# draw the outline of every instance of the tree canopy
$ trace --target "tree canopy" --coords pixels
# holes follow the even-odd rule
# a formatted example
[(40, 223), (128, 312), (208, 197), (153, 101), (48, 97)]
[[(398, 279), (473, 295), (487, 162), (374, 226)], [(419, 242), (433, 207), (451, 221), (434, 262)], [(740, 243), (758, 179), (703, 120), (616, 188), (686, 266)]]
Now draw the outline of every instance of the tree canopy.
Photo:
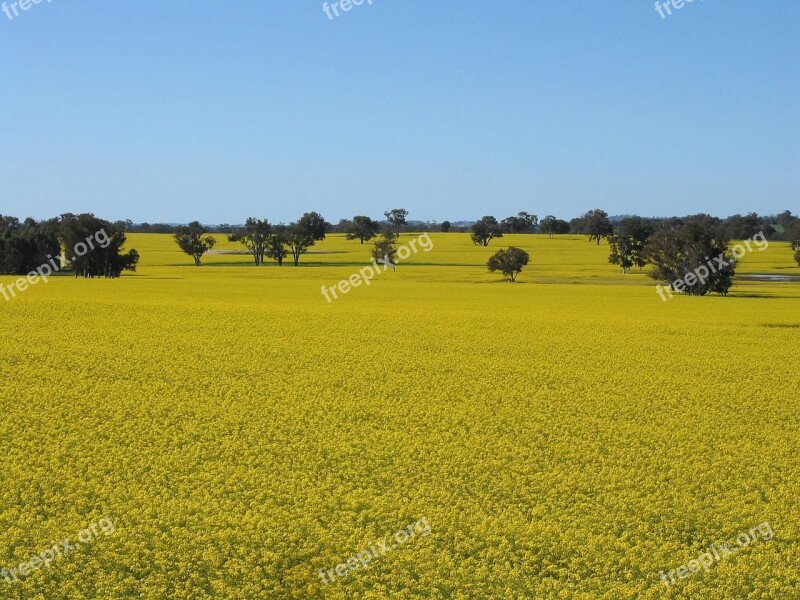
[(216, 239), (212, 236), (204, 235), (208, 232), (198, 221), (194, 221), (185, 226), (179, 227), (173, 237), (176, 242), (182, 251), (193, 258), (195, 266), (200, 266), (203, 255), (212, 249), (216, 244)]
[(492, 239), (503, 237), (502, 229), (496, 218), (492, 216), (484, 216), (471, 227), (471, 238), (474, 244), (487, 247)]
[(487, 263), (487, 266), (490, 272), (494, 272), (498, 271), (502, 272), (508, 281), (514, 282), (519, 274), (525, 266), (529, 264), (530, 258), (529, 254), (525, 251), (519, 248), (511, 246), (508, 249), (500, 250), (491, 257)]

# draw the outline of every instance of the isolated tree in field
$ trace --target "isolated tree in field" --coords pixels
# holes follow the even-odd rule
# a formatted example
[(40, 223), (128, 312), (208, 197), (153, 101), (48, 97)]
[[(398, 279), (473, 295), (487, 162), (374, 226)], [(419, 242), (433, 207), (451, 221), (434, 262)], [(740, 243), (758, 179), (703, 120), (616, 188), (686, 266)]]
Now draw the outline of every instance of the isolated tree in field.
[(183, 252), (193, 257), (195, 266), (200, 266), (202, 256), (213, 248), (216, 244), (216, 239), (212, 236), (206, 236), (207, 231), (197, 220), (186, 226), (179, 227), (173, 237), (180, 248)]
[(386, 219), (392, 226), (397, 236), (400, 234), (402, 226), (406, 224), (406, 220), (409, 213), (406, 209), (399, 208), (401, 209), (393, 209), (384, 213)]
[(67, 258), (76, 277), (81, 276), (88, 278), (100, 277), (111, 278), (118, 278), (124, 270), (135, 271), (140, 257), (135, 248), (123, 254), (123, 247), (126, 242), (126, 234), (112, 223), (89, 214), (74, 215), (65, 214), (60, 217), (59, 230), (59, 241), (67, 253)]
[(484, 216), (471, 227), (471, 238), (474, 244), (486, 247), (492, 239), (503, 237), (503, 233), (500, 225), (495, 217), (491, 216)]
[(355, 216), (351, 222), (349, 222), (346, 231), (346, 239), (351, 240), (359, 239), (362, 246), (366, 240), (367, 242), (377, 236), (380, 231), (380, 223), (373, 221), (369, 216)]
[(588, 236), (590, 240), (596, 240), (598, 246), (602, 239), (613, 234), (613, 227), (606, 212), (599, 209), (595, 209), (586, 213), (581, 217), (583, 226), (584, 233)]
[(375, 262), (380, 264), (384, 264), (391, 267), (394, 272), (397, 262), (396, 258), (397, 248), (394, 243), (396, 237), (393, 232), (388, 235), (382, 235), (374, 242), (372, 250), (372, 257)]
[[(654, 233), (647, 244), (646, 253), (649, 262), (655, 267), (650, 276), (679, 292), (689, 295), (700, 296), (713, 292), (725, 296), (732, 285), (735, 273), (736, 259), (728, 253), (728, 240), (721, 228), (703, 214), (685, 221), (679, 228), (664, 229)], [(682, 281), (678, 290), (675, 285), (678, 279)], [(696, 273), (704, 274), (702, 279), (697, 277)]]
[(448, 233), (451, 229), (451, 225), (450, 221), (446, 220), (442, 222), (440, 227), (440, 231), (444, 233)]
[(501, 230), (505, 233), (516, 233), (520, 234), (527, 233), (533, 233), (538, 225), (538, 217), (523, 211), (518, 213), (518, 215), (505, 218), (500, 224)]
[(283, 224), (279, 224), (272, 228), (272, 232), (267, 241), (265, 251), (266, 256), (276, 261), (279, 267), (282, 266), (284, 260), (289, 254), (288, 246), (289, 244), (287, 226)]
[(519, 274), (525, 266), (529, 264), (530, 258), (529, 254), (520, 248), (510, 247), (508, 249), (500, 250), (489, 259), (487, 266), (490, 272), (501, 271), (509, 282), (514, 282)]
[(653, 227), (639, 217), (628, 217), (619, 222), (616, 234), (609, 236), (609, 243), (611, 250), (609, 258), (609, 263), (620, 265), (625, 273), (635, 265), (642, 269), (647, 263), (646, 247), (649, 239), (653, 232)]
[(325, 239), (326, 235), (327, 223), (321, 215), (315, 212), (307, 212), (298, 220), (297, 225), (309, 236), (315, 241), (320, 241)]
[(254, 257), (255, 266), (262, 265), (271, 234), (271, 224), (266, 220), (260, 220), (252, 217), (247, 219), (244, 227), (238, 228), (233, 233), (228, 236), (229, 241), (234, 242), (240, 242), (248, 251)]

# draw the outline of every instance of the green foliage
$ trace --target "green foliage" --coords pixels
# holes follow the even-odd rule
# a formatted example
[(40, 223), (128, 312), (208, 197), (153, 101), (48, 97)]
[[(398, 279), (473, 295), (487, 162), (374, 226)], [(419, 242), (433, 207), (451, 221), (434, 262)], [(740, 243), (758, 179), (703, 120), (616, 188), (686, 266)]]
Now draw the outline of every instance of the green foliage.
[(792, 250), (800, 249), (800, 219), (795, 219), (786, 227), (785, 234), (786, 239), (790, 242)]
[[(697, 280), (692, 284), (687, 282), (682, 292), (694, 296), (701, 296), (711, 292), (727, 295), (728, 291), (732, 285), (735, 272), (736, 259), (727, 253), (728, 241), (721, 228), (713, 221), (701, 215), (696, 218), (688, 220), (678, 229), (666, 229), (656, 232), (648, 243), (646, 252), (648, 260), (654, 265), (653, 278), (674, 288), (673, 283), (678, 280), (684, 280), (687, 274), (695, 272), (700, 266), (706, 266), (711, 262), (714, 268), (704, 281)], [(716, 264), (715, 257), (720, 257), (721, 264)]]
[(367, 216), (360, 215), (354, 217), (352, 221), (347, 222), (345, 227), (346, 239), (351, 240), (358, 239), (363, 244), (377, 236), (380, 231), (380, 224)]
[(380, 264), (385, 264), (391, 266), (395, 271), (397, 248), (394, 243), (396, 238), (393, 234), (386, 232), (374, 242), (371, 254), (373, 260)]
[(519, 274), (525, 266), (529, 264), (530, 258), (529, 254), (524, 250), (512, 246), (507, 249), (499, 251), (491, 257), (487, 263), (487, 266), (490, 272), (500, 271), (504, 274), (507, 280), (514, 282)]
[(533, 233), (538, 225), (538, 217), (523, 211), (518, 213), (518, 215), (505, 218), (500, 224), (501, 230), (505, 233)]
[(60, 247), (56, 230), (57, 226), (54, 221), (38, 222), (28, 218), (23, 224), (16, 217), (5, 217), (0, 214), (0, 273), (24, 275), (35, 270), (39, 266), (48, 262), (50, 258), (59, 255)]
[(598, 246), (603, 238), (608, 237), (613, 234), (613, 227), (606, 212), (600, 209), (595, 209), (586, 213), (581, 217), (583, 232), (588, 236), (590, 240), (596, 240)]
[(402, 226), (406, 224), (406, 220), (409, 213), (406, 209), (399, 208), (401, 209), (393, 209), (384, 213), (387, 220), (391, 225), (396, 235), (399, 236)]
[(58, 229), (60, 242), (65, 252), (70, 267), (76, 275), (91, 278), (97, 277), (116, 278), (124, 271), (135, 271), (140, 257), (137, 251), (133, 248), (123, 255), (122, 250), (126, 242), (126, 234), (108, 221), (98, 218), (91, 214), (74, 215), (69, 213), (61, 216)]
[(484, 216), (471, 227), (471, 238), (474, 244), (486, 247), (492, 239), (503, 237), (502, 229), (496, 218), (492, 216)]
[(629, 217), (619, 222), (617, 233), (609, 237), (609, 243), (611, 250), (609, 258), (609, 263), (620, 265), (625, 273), (635, 265), (642, 269), (647, 263), (646, 248), (649, 238), (653, 232), (653, 227), (646, 221), (638, 217)]
[(312, 211), (306, 213), (298, 220), (297, 225), (304, 233), (314, 241), (320, 241), (325, 239), (326, 235), (327, 224), (323, 217), (318, 213)]
[(267, 219), (261, 220), (252, 217), (247, 219), (244, 227), (236, 229), (233, 233), (228, 236), (229, 241), (238, 242), (242, 244), (254, 258), (255, 265), (257, 266), (263, 263), (266, 252), (272, 237), (271, 232), (272, 228)]
[(269, 236), (265, 250), (265, 256), (271, 258), (277, 262), (278, 266), (282, 266), (284, 260), (288, 255), (289, 251), (287, 247), (289, 243), (287, 225), (280, 224), (272, 227), (272, 235)]
[(202, 256), (216, 245), (216, 239), (212, 236), (204, 236), (208, 232), (198, 221), (194, 221), (187, 226), (179, 227), (173, 237), (177, 244), (183, 252), (193, 257), (195, 266), (200, 266)]

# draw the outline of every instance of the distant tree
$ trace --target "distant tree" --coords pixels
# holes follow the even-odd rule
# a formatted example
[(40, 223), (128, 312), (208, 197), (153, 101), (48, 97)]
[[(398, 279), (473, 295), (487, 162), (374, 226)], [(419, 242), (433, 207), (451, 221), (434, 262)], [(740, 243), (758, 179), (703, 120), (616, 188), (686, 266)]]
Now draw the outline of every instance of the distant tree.
[(800, 249), (800, 219), (797, 220), (792, 221), (785, 230), (784, 237), (785, 235), (786, 240), (790, 242), (792, 250)]
[(787, 210), (776, 216), (776, 222), (785, 230), (792, 222), (797, 219), (789, 210)]
[(241, 243), (253, 257), (255, 265), (258, 266), (263, 263), (265, 254), (271, 237), (271, 225), (266, 219), (262, 220), (253, 217), (248, 218), (244, 226), (240, 228), (236, 228), (228, 237), (229, 241)]
[(333, 227), (333, 233), (347, 233), (352, 226), (352, 222), (347, 219), (340, 219), (339, 223)]
[(285, 236), (285, 240), (293, 259), (294, 266), (298, 266), (299, 262), (300, 256), (308, 251), (308, 248), (315, 244), (315, 239), (313, 234), (307, 226), (301, 225), (299, 222), (290, 224), (286, 229)]
[(207, 230), (197, 221), (193, 221), (187, 226), (178, 227), (176, 232), (173, 236), (175, 241), (183, 252), (193, 257), (195, 266), (200, 266), (202, 256), (213, 248), (216, 244), (216, 239), (211, 236), (206, 236)]
[(800, 267), (800, 219), (794, 219), (789, 221), (788, 220), (788, 225), (785, 230), (784, 236), (789, 242), (794, 253), (794, 257)]
[(499, 238), (504, 236), (500, 225), (495, 217), (491, 216), (484, 216), (471, 227), (471, 238), (474, 244), (485, 247), (489, 245), (490, 241), (494, 238)]
[(757, 213), (750, 213), (744, 216), (738, 214), (727, 218), (725, 224), (727, 236), (731, 239), (736, 240), (743, 240), (752, 238), (762, 230), (762, 226), (761, 221)]
[(396, 242), (399, 236), (395, 229), (389, 224), (387, 225), (383, 225), (381, 229), (381, 237), (391, 241), (392, 243)]
[[(655, 267), (651, 276), (676, 291), (690, 295), (701, 296), (711, 292), (727, 295), (732, 284), (735, 273), (736, 258), (727, 254), (728, 240), (718, 223), (706, 215), (698, 215), (684, 221), (680, 228), (664, 229), (658, 231), (651, 237), (646, 250), (648, 261)], [(694, 274), (698, 273), (703, 274), (702, 279)], [(682, 282), (676, 287), (678, 279)]]
[(626, 218), (619, 222), (616, 234), (609, 236), (609, 241), (611, 252), (609, 259), (609, 263), (620, 265), (626, 274), (632, 266), (644, 267), (647, 263), (646, 247), (649, 239), (653, 232), (653, 227), (646, 221), (637, 216)]
[(444, 233), (448, 233), (451, 229), (451, 225), (450, 221), (446, 220), (442, 222), (440, 227), (440, 231)]
[(88, 278), (100, 277), (111, 278), (118, 278), (123, 271), (135, 271), (140, 257), (134, 248), (123, 254), (123, 248), (127, 240), (125, 232), (116, 228), (116, 225), (87, 213), (78, 215), (68, 213), (61, 216), (59, 222), (59, 241), (67, 253), (67, 258), (76, 277), (81, 276)]
[(539, 229), (541, 233), (547, 234), (551, 239), (556, 232), (558, 220), (554, 215), (548, 215), (542, 219), (539, 225)]
[(134, 227), (133, 222), (129, 219), (125, 220), (118, 220), (113, 223), (115, 230), (121, 231), (126, 233), (132, 231)]
[(585, 213), (582, 217), (584, 233), (588, 236), (590, 240), (596, 240), (598, 246), (603, 238), (610, 236), (613, 232), (613, 227), (606, 212), (600, 209), (596, 209)]
[(501, 223), (501, 230), (505, 233), (532, 233), (536, 228), (538, 224), (538, 218), (536, 215), (532, 215), (524, 211), (518, 213), (518, 215), (505, 218)]
[(346, 239), (351, 240), (359, 239), (361, 244), (372, 239), (377, 236), (380, 231), (380, 223), (373, 221), (369, 216), (355, 216), (346, 229)]
[(585, 220), (581, 217), (577, 217), (569, 220), (570, 231), (582, 235), (586, 233), (585, 228)]
[(326, 232), (328, 225), (322, 216), (315, 212), (307, 212), (298, 220), (297, 225), (314, 241), (324, 240), (326, 236)]
[(534, 214), (530, 214), (524, 211), (518, 213), (519, 233), (535, 233), (539, 223), (538, 216)]
[(390, 266), (394, 272), (397, 262), (396, 258), (397, 250), (395, 243), (396, 235), (392, 231), (389, 235), (383, 234), (374, 242), (372, 252), (372, 257), (375, 262)]
[(760, 226), (760, 230), (764, 235), (767, 240), (772, 240), (779, 239), (779, 234), (776, 228), (772, 224), (762, 221)]
[(561, 219), (557, 219), (555, 223), (555, 233), (559, 235), (565, 234), (569, 234), (571, 230), (570, 223), (566, 221)]
[(151, 225), (150, 232), (160, 234), (174, 234), (178, 228), (174, 226), (166, 224), (161, 224), (157, 223)]
[(402, 226), (406, 224), (406, 220), (409, 213), (406, 209), (393, 209), (384, 213), (387, 220), (391, 225), (398, 237), (399, 236)]
[(281, 224), (273, 226), (271, 235), (269, 236), (265, 250), (265, 256), (269, 257), (276, 261), (279, 267), (282, 266), (284, 260), (288, 255), (289, 252), (288, 247), (289, 243), (288, 234), (288, 229), (286, 225)]
[(508, 249), (500, 250), (489, 259), (487, 266), (490, 272), (494, 272), (499, 271), (503, 273), (508, 281), (514, 282), (524, 266), (528, 265), (530, 260), (529, 254), (520, 248), (510, 247)]

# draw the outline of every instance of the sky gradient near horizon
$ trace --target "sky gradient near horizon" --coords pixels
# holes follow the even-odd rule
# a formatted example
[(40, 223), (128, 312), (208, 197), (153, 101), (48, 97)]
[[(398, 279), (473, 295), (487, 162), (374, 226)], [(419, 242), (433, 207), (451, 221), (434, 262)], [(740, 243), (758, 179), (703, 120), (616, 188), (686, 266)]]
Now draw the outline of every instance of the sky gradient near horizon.
[(598, 206), (611, 214), (673, 215), (706, 212), (723, 216), (751, 211), (767, 214), (800, 209), (800, 3), (792, 1), (696, 0), (662, 20), (650, 0), (619, 2), (474, 1), (426, 3), (421, 0), (372, 0), (329, 21), (319, 1), (155, 2), (104, 3), (97, 0), (45, 0), (10, 19), (0, 11), (0, 98), (4, 113), (0, 123), (0, 214), (45, 218), (66, 212), (93, 212), (104, 218), (154, 222), (242, 223), (249, 215), (287, 222), (312, 209), (332, 221), (404, 206), (419, 220), (472, 220), (489, 213), (501, 218), (521, 210), (568, 219)]

